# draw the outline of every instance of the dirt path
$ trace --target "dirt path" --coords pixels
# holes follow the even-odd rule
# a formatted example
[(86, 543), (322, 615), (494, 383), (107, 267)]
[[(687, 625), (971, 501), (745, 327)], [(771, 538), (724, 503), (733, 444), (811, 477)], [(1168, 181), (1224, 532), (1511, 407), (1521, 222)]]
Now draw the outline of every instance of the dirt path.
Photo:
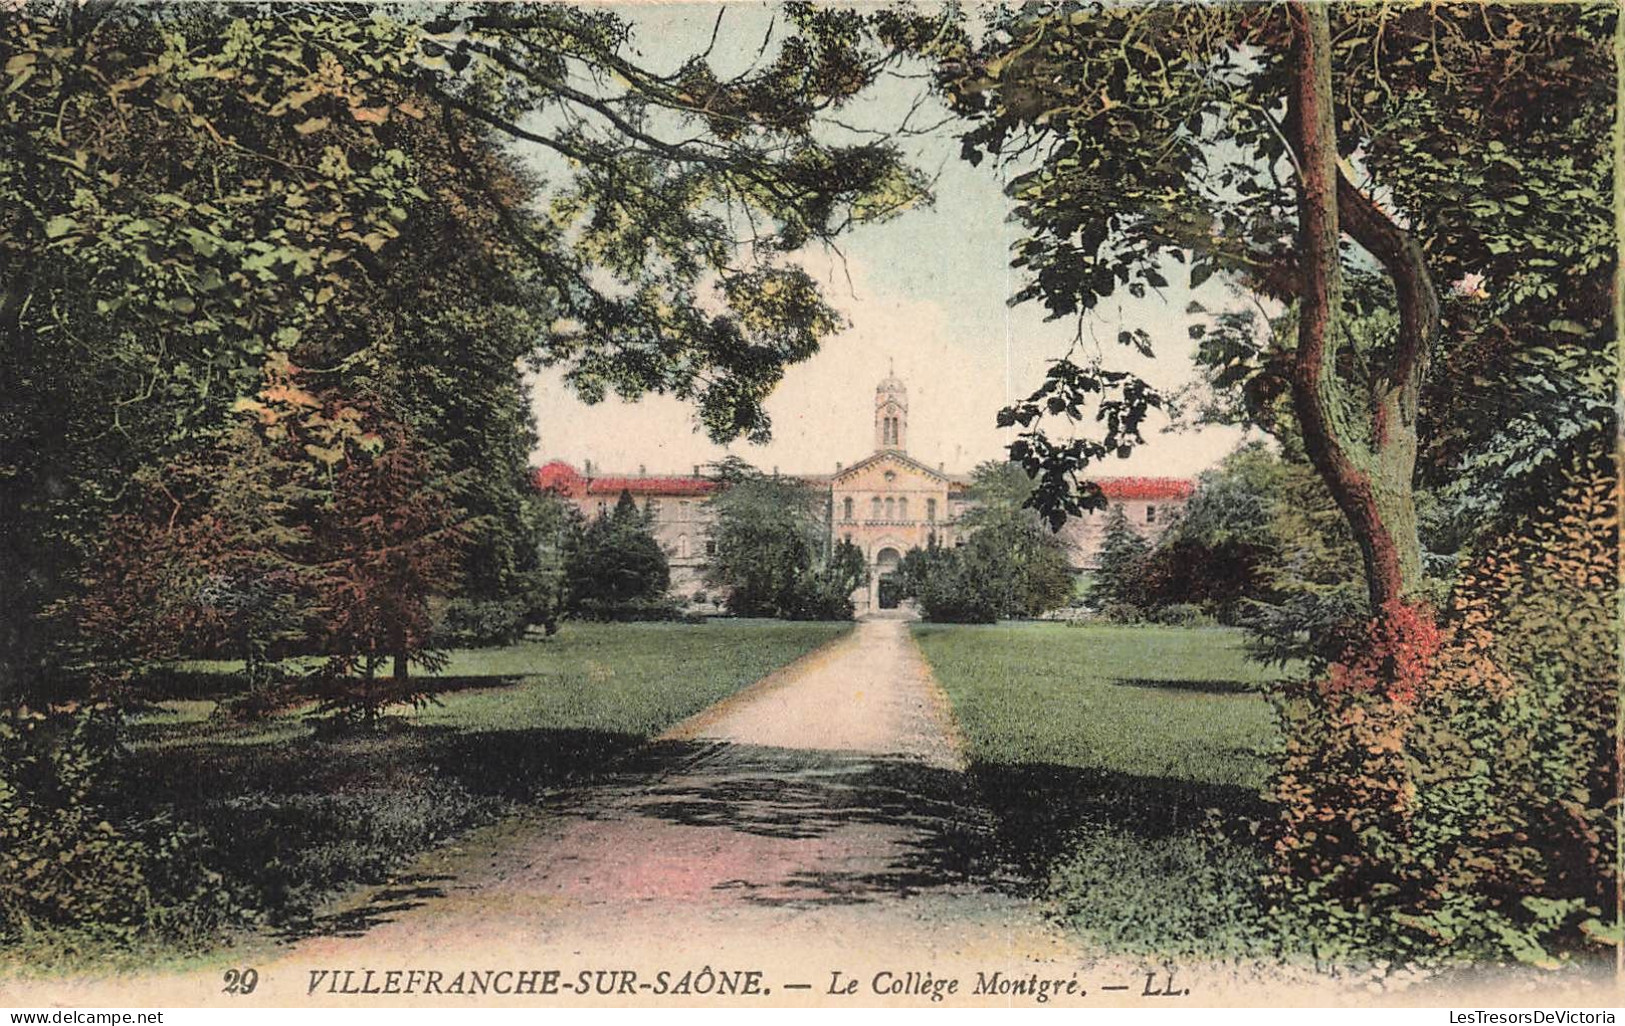
[[(254, 996), (222, 996), (220, 971), (112, 980), (73, 989), (73, 1003), (403, 1006), (493, 1004), (930, 1004), (932, 990), (954, 978), (956, 991), (936, 990), (948, 1004), (1033, 1005), (1039, 977), (1076, 989), (1050, 999), (1065, 1005), (1139, 1004), (1332, 1003), (1382, 998), (1364, 987), (1274, 968), (1170, 966), (1091, 956), (1046, 922), (1035, 905), (998, 886), (990, 817), (967, 777), (944, 697), (901, 621), (864, 621), (850, 634), (679, 725), (563, 804), (506, 822), (429, 855), (410, 873), (327, 919), (328, 932), (262, 957), (243, 955), (260, 973)], [(758, 998), (718, 997), (719, 972), (739, 986), (742, 971), (758, 971)], [(444, 990), (475, 987), (472, 971), (496, 992), (474, 997)], [(512, 992), (526, 971), (535, 995)], [(558, 990), (545, 993), (550, 969)]]
[(990, 822), (969, 786), (943, 697), (902, 622), (864, 621), (852, 633), (669, 731), (562, 813), (497, 846), (476, 870), (383, 895), (385, 903), (413, 906), (363, 917), (355, 936), (321, 937), (301, 943), (288, 961), (302, 965), (347, 967), (393, 964), (468, 963), (472, 951), (480, 964), (657, 969), (762, 968), (777, 982), (826, 985), (830, 969), (873, 970), (876, 957), (901, 971), (969, 964), (991, 967), (1077, 962), (1069, 948), (1029, 903), (988, 888)]

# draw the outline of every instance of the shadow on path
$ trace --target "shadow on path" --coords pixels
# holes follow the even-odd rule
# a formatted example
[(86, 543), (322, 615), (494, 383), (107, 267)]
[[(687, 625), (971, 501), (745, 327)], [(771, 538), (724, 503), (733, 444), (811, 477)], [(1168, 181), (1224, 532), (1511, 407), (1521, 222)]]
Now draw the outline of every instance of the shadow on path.
[[(718, 896), (775, 906), (855, 904), (924, 893), (982, 887), (994, 877), (994, 830), (964, 774), (902, 757), (705, 741), (662, 741), (630, 753), (602, 785), (586, 789), (560, 813), (617, 836), (644, 839), (651, 859), (691, 874), (717, 873), (710, 887)], [(727, 854), (756, 853), (755, 862)]]

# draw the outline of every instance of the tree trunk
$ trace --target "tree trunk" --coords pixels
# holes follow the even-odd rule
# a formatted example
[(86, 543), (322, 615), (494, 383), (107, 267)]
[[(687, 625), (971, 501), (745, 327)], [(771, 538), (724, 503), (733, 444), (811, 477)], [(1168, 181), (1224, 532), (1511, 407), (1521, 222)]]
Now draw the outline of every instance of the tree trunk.
[(408, 681), (408, 652), (406, 630), (401, 626), (396, 626), (392, 631), (392, 642), (393, 662), (392, 679), (399, 684)]
[[(1309, 456), (1349, 522), (1363, 555), (1373, 614), (1380, 616), (1389, 602), (1406, 597), (1420, 582), (1422, 571), (1413, 489), (1417, 442), (1417, 399), (1428, 350), (1438, 325), (1438, 301), (1415, 242), (1340, 174), (1333, 104), (1329, 8), (1319, 3), (1295, 3), (1289, 8), (1295, 42), (1292, 104), (1298, 173), (1299, 249), (1302, 265), (1298, 337), (1291, 392)], [(1344, 229), (1381, 261), (1394, 281), (1400, 307), (1400, 335), (1388, 365), (1374, 372), (1367, 394), (1358, 394), (1338, 373), (1342, 287), (1338, 243)]]

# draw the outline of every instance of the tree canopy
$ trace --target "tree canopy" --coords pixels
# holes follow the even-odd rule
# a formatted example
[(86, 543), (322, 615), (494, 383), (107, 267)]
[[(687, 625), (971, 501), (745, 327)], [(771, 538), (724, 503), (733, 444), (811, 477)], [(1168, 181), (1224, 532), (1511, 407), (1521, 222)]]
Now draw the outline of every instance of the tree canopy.
[[(752, 67), (732, 76), (715, 72), (705, 51), (668, 70), (640, 65), (628, 20), (604, 8), (483, 4), (444, 6), (64, 4), (9, 7), (0, 32), (0, 385), (13, 399), (0, 414), (0, 585), (9, 593), (0, 655), (0, 692), (54, 662), (39, 611), (73, 592), (108, 515), (123, 508), (135, 473), (196, 457), (232, 426), (234, 402), (253, 399), (268, 359), (287, 359), (324, 390), (375, 397), (447, 465), (474, 469), (461, 498), (478, 527), (467, 555), (469, 588), (494, 596), (537, 572), (521, 484), (530, 442), (520, 361), (560, 365), (583, 398), (661, 391), (692, 401), (712, 438), (766, 437), (762, 402), (789, 364), (808, 356), (838, 323), (794, 251), (928, 199), (924, 182), (885, 140), (841, 133), (829, 123), (926, 31), (918, 18), (790, 5)], [(315, 442), (303, 453), (317, 468), (338, 466), (342, 450)], [(513, 141), (551, 156), (521, 160)]]
[(665, 553), (650, 531), (648, 517), (639, 510), (629, 492), (623, 490), (614, 508), (598, 516), (579, 530), (567, 545), (564, 569), (568, 608), (573, 613), (590, 618), (610, 619), (641, 616), (658, 608), (670, 583), (670, 569)]
[[(1218, 386), (1238, 390), (1244, 415), (1268, 426), (1286, 412), (1363, 548), (1373, 605), (1416, 591), (1422, 573), (1412, 483), (1458, 480), (1457, 493), (1486, 506), (1566, 443), (1600, 432), (1617, 352), (1607, 301), (1613, 238), (1606, 214), (1615, 8), (1608, 5), (1028, 5), (998, 13), (981, 41), (945, 58), (942, 83), (955, 108), (976, 122), (963, 138), (965, 158), (1007, 166), (1016, 219), (1028, 230), (1013, 258), (1026, 277), (1013, 299), (1042, 302), (1054, 317), (1083, 315), (1120, 291), (1141, 297), (1163, 289), (1182, 263), (1194, 288), (1218, 273), (1241, 295), (1287, 311), (1239, 332), (1234, 313), (1190, 310), (1190, 331)], [(1011, 454), (1039, 478), (1036, 504), (1060, 517), (1101, 501), (1075, 478), (1085, 464), (1129, 452), (1163, 397), (1137, 377), (1070, 353), (1056, 362), (1042, 388), (1001, 415), (1024, 429)], [(1046, 422), (1082, 423), (1091, 407), (1101, 435), (1053, 439)], [(1145, 332), (1123, 331), (1120, 342), (1149, 354), (1153, 341)]]

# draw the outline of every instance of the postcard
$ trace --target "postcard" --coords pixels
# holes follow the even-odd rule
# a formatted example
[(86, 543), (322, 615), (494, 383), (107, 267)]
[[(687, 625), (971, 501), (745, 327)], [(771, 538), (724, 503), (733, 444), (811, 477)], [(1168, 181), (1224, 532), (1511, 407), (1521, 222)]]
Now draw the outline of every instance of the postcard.
[(14, 3), (0, 9), (0, 1004), (12, 1009), (645, 1007), (1150, 1008), (1373, 1006), (1552, 1008), (1550, 1022), (1611, 1023), (1622, 994), (1618, 394), (1625, 28), (1614, 3), (769, 3), (469, 4)]

